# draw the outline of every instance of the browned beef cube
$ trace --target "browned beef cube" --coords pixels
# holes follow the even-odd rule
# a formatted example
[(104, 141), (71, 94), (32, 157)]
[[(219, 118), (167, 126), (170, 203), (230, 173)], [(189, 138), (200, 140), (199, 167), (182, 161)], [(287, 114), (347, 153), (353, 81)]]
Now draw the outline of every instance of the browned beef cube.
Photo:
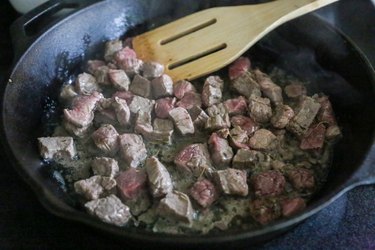
[(70, 85), (63, 85), (61, 90), (60, 93), (59, 97), (61, 101), (66, 105), (64, 106), (70, 106), (73, 99), (75, 97), (79, 94), (75, 91), (74, 86)]
[(194, 125), (198, 128), (204, 127), (209, 117), (200, 107), (196, 106), (195, 106), (188, 110), (188, 111), (190, 115)]
[(221, 170), (214, 172), (214, 178), (216, 183), (224, 193), (230, 195), (234, 195), (247, 196), (248, 194), (247, 175), (245, 170), (239, 170), (231, 168), (227, 168), (229, 169)]
[(136, 115), (139, 111), (148, 113), (152, 112), (154, 105), (155, 101), (139, 96), (135, 95), (132, 99), (130, 105), (128, 102), (129, 108), (130, 110), (133, 115)]
[(281, 204), (282, 208), (282, 212), (283, 216), (288, 217), (293, 215), (297, 213), (303, 211), (306, 206), (305, 200), (299, 197), (298, 197), (296, 198), (295, 198), (283, 200)]
[(259, 129), (259, 125), (252, 119), (248, 117), (240, 115), (236, 115), (238, 116), (233, 116), (230, 120), (231, 123), (233, 127), (237, 126), (241, 127), (242, 130), (246, 131), (249, 136), (253, 134), (255, 131)]
[(165, 119), (169, 117), (169, 113), (174, 107), (175, 109), (176, 98), (168, 97), (164, 98), (163, 98), (156, 100), (155, 105), (155, 113), (158, 118)]
[(174, 97), (175, 95), (178, 99), (182, 99), (186, 93), (191, 92), (196, 92), (196, 90), (194, 86), (189, 82), (185, 80), (181, 80), (174, 84), (173, 89)]
[(223, 116), (227, 113), (228, 113), (226, 108), (223, 103), (219, 103), (211, 106), (206, 109), (207, 114), (211, 117), (218, 115)]
[(189, 114), (186, 109), (180, 107), (172, 109), (169, 113), (169, 115), (173, 121), (176, 127), (182, 135), (193, 134), (195, 133), (194, 125)]
[(143, 61), (139, 59), (135, 58), (125, 58), (125, 59), (119, 62), (118, 63), (119, 68), (124, 70), (129, 77), (134, 77), (134, 75), (139, 74), (143, 66)]
[(157, 158), (153, 156), (147, 159), (145, 165), (145, 169), (146, 169), (150, 187), (151, 193), (154, 197), (161, 197), (167, 194), (172, 191), (173, 187), (171, 176), (166, 168)]
[(254, 72), (258, 83), (263, 94), (267, 97), (275, 104), (280, 104), (283, 102), (282, 91), (281, 87), (275, 84), (269, 77), (269, 76), (262, 72), (258, 69), (257, 68)]
[[(117, 119), (115, 110), (112, 107), (113, 100), (111, 98), (111, 104), (109, 108), (102, 108), (98, 107), (97, 111), (95, 113), (94, 122), (96, 125), (109, 124), (117, 124), (118, 120)], [(125, 101), (124, 99), (123, 101)]]
[(71, 159), (76, 155), (76, 151), (74, 141), (72, 137), (40, 137), (39, 139), (38, 137), (40, 155), (45, 159)]
[(64, 117), (66, 121), (78, 127), (86, 127), (90, 125), (94, 118), (94, 111), (96, 107), (99, 100), (103, 98), (102, 94), (97, 92), (93, 92), (91, 95), (87, 96), (78, 96), (74, 98), (72, 106), (73, 108), (72, 110), (66, 109), (64, 109)]
[(95, 157), (91, 163), (91, 165), (94, 175), (97, 175), (104, 176), (112, 178), (114, 177), (118, 174), (119, 170), (118, 162), (115, 159), (106, 157)]
[(90, 74), (94, 74), (97, 69), (102, 66), (104, 66), (107, 64), (103, 61), (99, 60), (88, 60), (87, 65), (87, 70)]
[(141, 96), (147, 98), (151, 98), (152, 94), (151, 87), (151, 83), (148, 79), (136, 74), (134, 77), (132, 82), (130, 86), (130, 91), (131, 91), (136, 95)]
[(113, 69), (109, 69), (108, 74), (108, 76), (113, 85), (116, 89), (121, 90), (127, 91), (129, 90), (130, 80), (128, 76), (126, 74), (124, 70)]
[(85, 203), (85, 207), (89, 213), (89, 214), (93, 215), (97, 217), (101, 220), (107, 223), (112, 224), (119, 226), (124, 226), (128, 222), (131, 217), (131, 215), (128, 207), (121, 202), (115, 195), (111, 195), (107, 197), (95, 200)]
[(273, 170), (269, 170), (256, 175), (252, 177), (252, 183), (254, 191), (256, 196), (260, 197), (271, 196), (275, 196), (279, 195), (284, 192), (285, 182), (286, 182), (284, 177), (280, 172)]
[(114, 55), (114, 61), (119, 65), (121, 65), (125, 60), (132, 59), (136, 59), (137, 57), (136, 52), (132, 49), (129, 47), (125, 47), (117, 51)]
[(106, 61), (111, 61), (113, 58), (115, 53), (123, 49), (123, 45), (121, 40), (114, 40), (106, 42), (105, 47), (104, 57)]
[(329, 125), (336, 125), (336, 121), (332, 106), (330, 101), (329, 100), (328, 96), (321, 96), (323, 97), (318, 97), (317, 100), (321, 106), (321, 107), (317, 115), (318, 121), (326, 123)]
[(249, 105), (250, 117), (255, 121), (259, 123), (267, 123), (270, 119), (272, 116), (272, 110), (271, 106), (270, 101), (268, 98), (264, 98), (256, 96), (252, 96), (249, 100)]
[(212, 165), (207, 147), (205, 144), (192, 144), (187, 146), (178, 153), (175, 157), (174, 162), (179, 169), (186, 172), (191, 173), (195, 176), (200, 176), (203, 172), (212, 168)]
[(250, 213), (253, 218), (258, 222), (263, 225), (265, 225), (275, 220), (281, 216), (279, 203), (278, 203), (271, 199), (255, 199), (257, 200), (252, 200), (250, 203)]
[(89, 133), (90, 132), (92, 127), (90, 123), (88, 126), (82, 127), (78, 127), (69, 122), (65, 120), (64, 122), (63, 120), (63, 126), (66, 132), (67, 132), (71, 135), (81, 138), (86, 137)]
[(78, 93), (81, 94), (85, 95), (89, 95), (96, 91), (98, 91), (100, 92), (101, 90), (94, 76), (91, 75), (87, 73), (83, 73), (78, 75), (75, 83), (75, 87)]
[(285, 128), (294, 115), (294, 111), (293, 110), (290, 106), (286, 105), (278, 105), (275, 110), (275, 112), (271, 119), (271, 122), (274, 127), (280, 129)]
[(249, 138), (246, 131), (244, 131), (241, 127), (237, 126), (234, 126), (234, 128), (230, 130), (229, 139), (230, 137), (230, 145), (236, 149), (248, 149), (249, 147), (248, 143), (249, 139)]
[(126, 101), (117, 97), (115, 97), (113, 102), (112, 104), (112, 108), (113, 106), (116, 116), (117, 120), (119, 123), (119, 124), (124, 126), (129, 124), (130, 120), (130, 110), (128, 106)]
[(323, 147), (324, 143), (325, 136), (326, 130), (325, 126), (320, 123), (316, 125), (309, 128), (309, 129), (303, 138), (301, 139), (300, 148), (304, 150), (311, 149), (320, 149)]
[(305, 95), (306, 95), (307, 92), (305, 86), (301, 85), (303, 84), (296, 83), (292, 83), (292, 84), (287, 85), (284, 89), (285, 94), (290, 98), (295, 99), (297, 99)]
[(227, 167), (230, 164), (233, 157), (233, 151), (229, 144), (227, 140), (222, 138), (217, 135), (217, 133), (213, 133), (210, 137), (208, 143), (213, 163), (219, 168)]
[(193, 92), (187, 92), (181, 100), (177, 102), (177, 106), (180, 107), (184, 108), (188, 110), (194, 107), (195, 106), (201, 107), (202, 105), (202, 101), (201, 96), (199, 93)]
[(266, 150), (273, 149), (276, 145), (277, 141), (277, 137), (270, 131), (265, 129), (258, 129), (250, 139), (249, 142), (250, 147), (254, 149), (261, 150)]
[(208, 118), (205, 125), (205, 129), (212, 130), (212, 131), (221, 129), (225, 128), (229, 128), (231, 123), (230, 124), (230, 119), (228, 114), (226, 112), (223, 116), (219, 115), (215, 115), (211, 117)]
[(144, 136), (148, 136), (146, 135), (153, 132), (152, 121), (151, 113), (139, 111), (136, 118), (135, 123), (134, 131), (139, 134), (141, 134)]
[(325, 136), (327, 140), (333, 140), (340, 137), (342, 135), (341, 132), (340, 128), (336, 125), (332, 125), (330, 126), (326, 129), (326, 133)]
[(147, 175), (144, 169), (138, 169), (130, 168), (125, 171), (120, 172), (118, 176), (116, 177), (117, 187), (120, 197), (124, 200), (131, 200), (136, 199), (141, 195), (142, 191), (146, 189), (147, 181)]
[(185, 194), (181, 192), (177, 191), (172, 191), (166, 195), (166, 197), (161, 200), (160, 201), (158, 209), (160, 215), (169, 219), (171, 218), (182, 222), (191, 224), (190, 223), (192, 222), (193, 218), (194, 211), (190, 200), (188, 196)]
[(154, 142), (169, 144), (173, 143), (172, 142), (172, 136), (174, 131), (173, 128), (173, 122), (167, 119), (163, 119), (155, 118), (153, 124), (153, 132), (149, 135), (148, 139)]
[(147, 151), (145, 145), (141, 136), (140, 135), (132, 134), (123, 134), (119, 136), (119, 140), (121, 155), (124, 160), (130, 167), (135, 168), (146, 159), (147, 155)]
[(238, 78), (246, 73), (250, 68), (251, 64), (249, 58), (245, 57), (239, 57), (237, 60), (232, 63), (229, 67), (229, 76), (230, 80), (233, 80)]
[(250, 72), (244, 72), (242, 75), (235, 79), (231, 81), (231, 86), (241, 95), (247, 97), (245, 98), (249, 98), (252, 96), (261, 96), (260, 86), (259, 85), (256, 81), (254, 75)]
[(193, 199), (200, 205), (205, 208), (209, 207), (209, 206), (219, 198), (219, 195), (218, 191), (212, 182), (207, 179), (204, 179), (196, 181), (190, 190), (190, 194)]
[(169, 96), (173, 95), (173, 81), (171, 77), (165, 74), (162, 75), (152, 80), (151, 84), (152, 86), (153, 97), (156, 99), (163, 97)]
[(208, 107), (221, 102), (222, 96), (222, 92), (224, 83), (222, 79), (218, 76), (211, 76), (206, 79), (206, 80), (203, 87), (202, 97), (202, 101), (205, 106)]
[(113, 98), (116, 97), (126, 100), (127, 103), (129, 106), (132, 101), (134, 97), (134, 94), (130, 91), (119, 91), (115, 92), (112, 96)]
[(105, 65), (103, 66), (98, 67), (94, 74), (95, 77), (97, 82), (98, 83), (102, 85), (110, 85), (111, 83), (109, 77), (109, 67)]
[(106, 154), (111, 155), (113, 155), (117, 153), (119, 147), (118, 142), (118, 138), (119, 134), (113, 126), (109, 124), (104, 124), (106, 125), (103, 125), (92, 134), (92, 138), (95, 144), (100, 150)]
[(306, 190), (310, 191), (315, 188), (315, 179), (312, 171), (308, 169), (302, 168), (297, 168), (299, 169), (295, 169), (288, 171), (287, 176), (293, 187), (299, 191), (303, 191)]
[(162, 64), (155, 62), (145, 62), (143, 66), (143, 76), (147, 78), (153, 78), (160, 77), (164, 72), (164, 67)]
[(88, 200), (93, 200), (107, 196), (114, 193), (115, 192), (116, 182), (115, 180), (109, 177), (104, 177), (99, 175), (95, 175), (87, 179), (81, 180), (74, 183), (74, 188), (76, 193), (81, 195), (83, 196)]
[(233, 168), (244, 169), (250, 169), (254, 167), (260, 163), (265, 157), (261, 152), (253, 150), (247, 149), (239, 149), (233, 159), (232, 166)]
[(246, 114), (248, 109), (246, 100), (243, 96), (239, 96), (239, 97), (227, 100), (223, 103), (229, 115), (237, 115)]
[(318, 112), (321, 106), (317, 101), (310, 97), (306, 96), (302, 98), (298, 108), (295, 113), (295, 115), (290, 121), (287, 127), (288, 130), (294, 133), (299, 136), (301, 136), (305, 134), (314, 120), (314, 119)]

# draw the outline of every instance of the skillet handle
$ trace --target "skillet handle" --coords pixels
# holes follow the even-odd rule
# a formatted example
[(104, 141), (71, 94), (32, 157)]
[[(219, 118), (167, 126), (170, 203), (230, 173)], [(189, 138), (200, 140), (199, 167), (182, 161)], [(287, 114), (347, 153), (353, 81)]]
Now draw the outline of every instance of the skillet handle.
[(12, 39), (15, 61), (17, 61), (20, 57), (34, 41), (50, 27), (63, 19), (69, 15), (83, 8), (95, 3), (103, 1), (103, 0), (52, 0), (46, 2), (20, 17), (10, 26), (10, 32)]

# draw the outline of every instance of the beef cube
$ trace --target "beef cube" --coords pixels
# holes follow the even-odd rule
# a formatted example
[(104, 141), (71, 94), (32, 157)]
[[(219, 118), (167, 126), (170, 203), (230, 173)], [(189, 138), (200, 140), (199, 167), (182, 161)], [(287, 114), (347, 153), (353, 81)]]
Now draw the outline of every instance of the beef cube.
[(271, 165), (272, 169), (276, 170), (283, 171), (286, 165), (285, 163), (279, 160), (275, 160), (273, 161), (272, 161)]
[(227, 112), (227, 110), (223, 103), (219, 103), (211, 106), (206, 109), (207, 114), (211, 117), (213, 117), (217, 115), (224, 116)]
[(242, 169), (250, 169), (258, 165), (265, 157), (261, 152), (253, 150), (247, 149), (239, 149), (233, 159), (232, 166), (233, 168)]
[(336, 125), (336, 121), (332, 106), (330, 101), (329, 100), (328, 96), (324, 96), (317, 98), (318, 103), (322, 106), (321, 107), (317, 115), (317, 117), (318, 121), (326, 123), (329, 125)]
[(218, 191), (212, 182), (207, 179), (201, 179), (203, 180), (199, 180), (195, 183), (194, 184), (190, 190), (190, 194), (193, 199), (200, 205), (204, 208), (208, 207), (219, 198), (219, 195)]
[(340, 137), (341, 136), (341, 132), (340, 128), (336, 125), (333, 125), (329, 126), (326, 130), (326, 131), (325, 135), (326, 139), (330, 141)]
[(121, 198), (126, 201), (127, 200), (135, 200), (140, 197), (142, 192), (146, 189), (147, 181), (147, 175), (144, 169), (138, 169), (130, 168), (125, 171), (120, 172), (118, 176), (116, 178), (117, 185), (117, 189)]
[(106, 125), (103, 125), (92, 134), (92, 138), (95, 144), (100, 150), (106, 154), (111, 155), (115, 155), (117, 152), (119, 148), (118, 139), (119, 134), (113, 126), (109, 124), (104, 124)]
[(189, 114), (186, 109), (179, 107), (178, 108), (172, 109), (169, 113), (169, 115), (173, 121), (176, 127), (182, 135), (193, 134), (195, 132), (193, 123)]
[(74, 97), (76, 97), (78, 95), (76, 91), (74, 90), (74, 86), (70, 85), (63, 85), (62, 90), (61, 88), (60, 94), (59, 96), (63, 103), (67, 106), (71, 105), (71, 103)]
[(40, 137), (39, 139), (38, 137), (40, 155), (45, 159), (71, 159), (76, 155), (76, 151), (74, 141), (72, 137)]
[(153, 124), (153, 126), (154, 130), (166, 132), (173, 132), (173, 122), (167, 119), (163, 119), (155, 118)]
[(155, 99), (159, 98), (173, 95), (173, 81), (171, 77), (165, 74), (162, 75), (152, 80), (152, 83), (151, 81), (153, 95)]
[(173, 91), (174, 95), (175, 96), (179, 99), (182, 99), (186, 93), (191, 92), (196, 92), (196, 90), (194, 86), (189, 81), (183, 80), (179, 80), (181, 81), (176, 82), (173, 87)]
[(275, 84), (266, 74), (262, 72), (258, 69), (257, 68), (254, 72), (256, 78), (261, 90), (263, 94), (267, 97), (275, 104), (280, 104), (283, 102), (282, 91), (281, 87)]
[(102, 66), (98, 67), (94, 74), (95, 77), (97, 82), (98, 83), (102, 85), (107, 85), (107, 86), (111, 84), (109, 77), (109, 67), (105, 65), (106, 66)]
[(246, 72), (242, 74), (242, 75), (235, 79), (231, 81), (231, 86), (241, 95), (247, 97), (245, 98), (249, 98), (252, 96), (261, 96), (260, 86), (259, 85), (256, 81), (252, 73), (248, 72)]
[(247, 110), (248, 110), (247, 105), (246, 99), (242, 96), (240, 96), (238, 97), (233, 99), (229, 99), (225, 101), (224, 100), (224, 105), (229, 115), (239, 115), (246, 114)]
[(130, 86), (130, 90), (136, 95), (141, 96), (147, 98), (151, 98), (152, 94), (151, 89), (151, 83), (148, 79), (136, 74), (134, 77), (132, 82)]
[(91, 165), (94, 175), (98, 175), (108, 177), (113, 178), (118, 174), (119, 170), (118, 162), (115, 159), (106, 157), (95, 157), (91, 163)]
[(239, 57), (237, 60), (232, 63), (229, 67), (229, 76), (230, 80), (233, 80), (238, 78), (248, 72), (251, 66), (251, 64), (249, 58), (245, 57)]
[[(112, 108), (108, 108), (104, 109), (98, 108), (97, 112), (95, 113), (94, 122), (97, 126), (98, 123), (99, 125), (106, 124), (116, 124), (118, 121), (116, 116), (116, 112)], [(121, 100), (125, 102), (125, 101), (121, 99)], [(111, 105), (112, 107), (112, 102)]]
[(89, 125), (85, 127), (78, 127), (69, 122), (65, 121), (63, 121), (63, 126), (66, 132), (70, 133), (69, 134), (74, 136), (80, 138), (86, 137), (91, 130), (92, 126), (90, 125)]
[(134, 77), (134, 75), (139, 74), (143, 66), (143, 61), (139, 59), (135, 58), (127, 58), (118, 63), (118, 66), (125, 71), (126, 74), (130, 77)]
[(250, 205), (250, 213), (254, 220), (255, 220), (261, 224), (261, 225), (265, 225), (275, 220), (281, 216), (279, 203), (271, 199), (254, 199), (256, 200), (251, 200)]
[(127, 103), (129, 106), (132, 101), (134, 97), (134, 94), (132, 92), (128, 91), (119, 91), (115, 92), (112, 96), (113, 98), (116, 97), (126, 100)]
[(282, 212), (283, 216), (288, 217), (293, 215), (297, 213), (303, 211), (306, 206), (305, 200), (299, 197), (298, 197), (296, 198), (295, 198), (283, 200), (281, 204), (282, 208)]
[(131, 215), (128, 207), (121, 202), (115, 195), (111, 195), (107, 197), (95, 200), (85, 203), (85, 207), (89, 214), (93, 215), (97, 217), (104, 222), (118, 226), (124, 226), (128, 222), (131, 217)]
[(271, 106), (270, 101), (268, 98), (264, 98), (255, 96), (251, 96), (249, 100), (249, 105), (250, 117), (255, 121), (259, 123), (267, 123), (270, 119), (272, 116), (272, 110)]
[(175, 108), (176, 98), (169, 97), (165, 97), (167, 98), (164, 98), (156, 100), (155, 105), (155, 111), (156, 117), (163, 119), (165, 119), (169, 117), (169, 112), (173, 109)]
[(135, 168), (145, 160), (147, 156), (147, 151), (145, 145), (141, 136), (134, 134), (123, 134), (119, 136), (119, 140), (121, 153), (124, 160), (130, 167)]
[(284, 192), (285, 182), (286, 182), (284, 177), (280, 172), (273, 170), (269, 170), (256, 175), (252, 177), (252, 183), (254, 191), (256, 196), (260, 197), (271, 196), (275, 196), (279, 195)]
[(180, 107), (184, 108), (188, 110), (196, 106), (201, 107), (202, 105), (202, 101), (201, 96), (199, 93), (193, 92), (187, 92), (181, 100), (177, 102), (177, 106)]
[(164, 72), (164, 67), (162, 64), (155, 62), (145, 62), (143, 66), (143, 76), (147, 78), (156, 78), (162, 76), (162, 75)]
[(198, 128), (204, 127), (209, 117), (200, 107), (196, 106), (195, 106), (188, 110), (188, 111), (190, 115), (194, 125)]
[(306, 95), (307, 92), (305, 86), (301, 85), (303, 84), (295, 83), (291, 83), (284, 88), (284, 93), (285, 91), (286, 96), (292, 99), (297, 99), (305, 95)]
[(126, 47), (122, 48), (115, 53), (113, 58), (115, 62), (119, 65), (121, 65), (124, 61), (132, 59), (136, 59), (137, 57), (136, 52), (132, 49), (129, 47)]
[(116, 116), (117, 120), (119, 123), (119, 124), (124, 126), (129, 124), (130, 120), (130, 110), (128, 106), (126, 101), (117, 97), (115, 97), (113, 102), (112, 104), (112, 108), (113, 106)]
[(173, 187), (171, 176), (166, 168), (157, 158), (153, 156), (147, 159), (145, 165), (152, 195), (154, 196), (152, 197), (160, 197), (164, 196), (172, 191)]
[(208, 118), (205, 125), (205, 129), (212, 130), (212, 131), (227, 128), (229, 128), (231, 123), (230, 124), (230, 119), (228, 114), (226, 113), (223, 115), (225, 116), (217, 115)]
[(287, 126), (287, 129), (292, 132), (299, 136), (301, 136), (305, 134), (310, 126), (314, 120), (321, 106), (318, 102), (316, 102), (313, 98), (305, 96), (302, 99), (296, 112), (295, 111), (295, 116), (292, 118)]
[(145, 136), (148, 140), (157, 143), (170, 144), (172, 143), (173, 127), (173, 122), (167, 119), (163, 119), (155, 118), (153, 124), (153, 130), (151, 133), (147, 133)]
[(202, 96), (202, 100), (203, 104), (207, 107), (220, 103), (222, 98), (222, 92), (224, 84), (223, 80), (218, 76), (211, 76), (206, 79), (206, 80), (203, 87)]
[(234, 127), (234, 128), (230, 130), (229, 135), (230, 141), (230, 145), (236, 149), (249, 149), (249, 147), (248, 142), (249, 138), (246, 131), (244, 131), (241, 127), (237, 126)]
[(239, 170), (231, 168), (227, 168), (229, 169), (221, 170), (214, 172), (214, 179), (216, 183), (220, 188), (223, 192), (225, 194), (232, 195), (247, 196), (248, 194), (247, 175), (245, 170)]
[(151, 114), (152, 113), (139, 111), (136, 118), (134, 131), (139, 134), (141, 134), (144, 136), (148, 136), (146, 135), (153, 132), (152, 123), (151, 125), (152, 119)]
[(271, 131), (264, 129), (260, 129), (259, 131), (258, 129), (250, 139), (249, 142), (250, 147), (254, 149), (261, 150), (267, 150), (272, 149), (276, 146), (277, 138)]
[(233, 151), (229, 144), (227, 140), (222, 138), (217, 135), (217, 133), (213, 133), (210, 137), (208, 143), (211, 156), (213, 163), (219, 168), (227, 167), (230, 164), (233, 157)]
[(93, 75), (98, 68), (102, 66), (104, 66), (107, 64), (103, 61), (99, 60), (88, 60), (87, 65), (87, 71), (91, 74)]
[(313, 149), (321, 149), (323, 146), (325, 137), (326, 129), (324, 125), (320, 123), (316, 125), (309, 128), (307, 132), (301, 140), (300, 147), (302, 150)]
[(190, 200), (188, 196), (185, 194), (181, 192), (177, 191), (172, 191), (166, 195), (166, 197), (161, 200), (158, 209), (160, 215), (164, 217), (169, 219), (172, 218), (178, 221), (191, 224), (190, 223), (192, 222), (193, 218), (194, 211)]
[(104, 59), (107, 61), (111, 61), (113, 58), (115, 53), (123, 49), (123, 46), (122, 41), (118, 40), (114, 40), (106, 42), (105, 46)]
[(294, 115), (294, 111), (293, 110), (290, 106), (286, 105), (278, 105), (275, 110), (275, 112), (271, 119), (271, 122), (274, 127), (277, 128), (281, 129), (286, 127), (290, 120), (291, 119), (292, 119)]
[(76, 193), (83, 196), (88, 200), (93, 200), (107, 196), (115, 192), (116, 182), (115, 180), (109, 177), (104, 177), (99, 175), (95, 175), (87, 179), (81, 180), (74, 183), (74, 188)]
[(233, 127), (237, 126), (241, 127), (242, 130), (246, 131), (249, 136), (253, 134), (255, 131), (259, 129), (259, 125), (250, 118), (245, 116), (239, 115), (235, 116), (233, 116), (230, 120), (231, 123)]
[(228, 128), (223, 128), (225, 129), (221, 129), (217, 131), (216, 130), (217, 135), (223, 139), (227, 139), (230, 134), (230, 132)]
[(130, 80), (128, 76), (126, 74), (124, 70), (113, 69), (109, 69), (108, 74), (108, 76), (114, 87), (119, 90), (127, 91), (129, 90)]
[(100, 92), (101, 90), (94, 76), (91, 75), (87, 73), (83, 73), (78, 75), (75, 83), (75, 87), (78, 93), (81, 94), (85, 95), (89, 95), (96, 91)]
[(205, 144), (192, 144), (187, 146), (178, 153), (175, 157), (174, 162), (179, 169), (187, 173), (191, 173), (195, 176), (200, 176), (204, 171), (212, 169), (212, 165), (207, 147)]
[(80, 128), (89, 126), (93, 120), (94, 119), (94, 115), (93, 111), (94, 111), (98, 103), (103, 97), (102, 93), (94, 92), (91, 95), (87, 96), (78, 96), (74, 98), (72, 106), (73, 108), (72, 110), (66, 109), (64, 109), (64, 117), (66, 121)]
[(298, 169), (293, 169), (288, 172), (287, 176), (293, 187), (299, 191), (306, 191), (304, 190), (310, 191), (315, 188), (315, 179), (312, 171), (308, 169), (302, 168), (296, 168)]
[(131, 103), (129, 104), (128, 102), (129, 108), (130, 110), (133, 115), (136, 115), (139, 111), (147, 113), (151, 113), (153, 109), (155, 101), (139, 96), (135, 95), (132, 99)]

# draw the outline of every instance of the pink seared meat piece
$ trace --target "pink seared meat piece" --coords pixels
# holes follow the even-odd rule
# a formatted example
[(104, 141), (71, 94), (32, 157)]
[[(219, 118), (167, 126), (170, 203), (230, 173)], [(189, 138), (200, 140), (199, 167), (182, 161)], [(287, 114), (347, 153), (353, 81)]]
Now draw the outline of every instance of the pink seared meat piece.
[(119, 68), (123, 69), (129, 77), (133, 77), (134, 75), (139, 74), (141, 70), (143, 65), (143, 61), (139, 59), (135, 58), (127, 58), (125, 59), (119, 63), (118, 64)]
[(114, 60), (119, 64), (121, 64), (124, 60), (134, 58), (132, 59), (136, 59), (137, 57), (136, 52), (132, 49), (128, 47), (126, 47), (116, 52), (114, 56)]
[(202, 100), (203, 104), (207, 107), (209, 107), (215, 104), (221, 103), (222, 96), (222, 92), (224, 84), (223, 80), (218, 76), (209, 76), (206, 80), (203, 87), (202, 96)]
[(227, 140), (220, 137), (219, 137), (217, 133), (213, 133), (210, 137), (208, 142), (212, 160), (214, 164), (215, 164), (217, 168), (220, 168), (228, 166), (230, 164), (233, 157), (233, 151), (229, 144)]
[(229, 115), (235, 115), (246, 114), (247, 110), (248, 110), (247, 105), (246, 99), (242, 96), (240, 96), (238, 97), (233, 99), (229, 99), (225, 101), (224, 100), (224, 105)]
[(220, 188), (223, 193), (229, 195), (234, 195), (247, 196), (248, 194), (247, 173), (245, 170), (241, 170), (230, 168), (228, 168), (224, 170), (219, 170), (213, 173), (215, 182)]
[(176, 98), (168, 97), (164, 98), (163, 98), (156, 100), (155, 105), (155, 113), (158, 118), (165, 119), (169, 117), (169, 112), (173, 109), (175, 108)]
[(127, 91), (129, 90), (130, 80), (128, 76), (126, 74), (124, 70), (110, 69), (109, 68), (108, 75), (108, 76), (113, 85), (116, 89), (121, 90)]
[(135, 168), (142, 162), (146, 159), (147, 155), (147, 151), (145, 145), (143, 141), (142, 136), (135, 134), (123, 134), (118, 137), (120, 146), (121, 155), (124, 160), (130, 167)]
[(205, 208), (209, 207), (210, 205), (218, 199), (219, 195), (218, 191), (215, 187), (214, 184), (207, 179), (203, 179), (198, 181), (194, 184), (190, 190), (190, 194), (193, 199), (200, 205)]
[(202, 106), (202, 102), (201, 95), (198, 93), (192, 91), (184, 94), (184, 96), (181, 100), (177, 102), (177, 106), (180, 107), (184, 108), (188, 110), (194, 107), (195, 106), (201, 107)]
[(249, 58), (245, 57), (240, 57), (229, 66), (229, 76), (230, 80), (236, 79), (237, 78), (241, 76), (250, 69), (251, 65)]
[(298, 197), (296, 198), (288, 199), (281, 202), (283, 216), (288, 217), (293, 215), (303, 210), (306, 206), (305, 200), (299, 197)]
[(234, 128), (230, 130), (229, 138), (230, 142), (230, 145), (236, 149), (249, 149), (248, 141), (249, 139), (247, 132), (244, 130), (239, 126), (234, 126)]
[(143, 169), (139, 169), (129, 168), (128, 170), (118, 173), (120, 174), (116, 177), (117, 187), (118, 191), (122, 199), (126, 200), (130, 200), (135, 199), (146, 189), (147, 177), (146, 173)]
[(184, 97), (185, 93), (192, 92), (196, 92), (196, 90), (194, 86), (189, 81), (183, 80), (181, 80), (174, 84), (173, 89), (174, 94), (178, 99), (182, 99)]
[(295, 188), (299, 191), (310, 190), (314, 189), (315, 185), (315, 179), (312, 171), (308, 169), (302, 168), (297, 168), (299, 169), (295, 169), (288, 171), (287, 176), (289, 180), (293, 186)]
[(119, 91), (115, 92), (112, 96), (113, 97), (117, 97), (123, 99), (127, 102), (128, 105), (132, 102), (134, 95), (132, 92), (128, 91)]
[(92, 121), (93, 121), (94, 117), (94, 111), (96, 107), (98, 102), (103, 98), (104, 98), (102, 94), (98, 92), (93, 92), (91, 95), (87, 96), (78, 96), (73, 99), (73, 101), (72, 105), (73, 109), (72, 110), (66, 109), (64, 109), (64, 117), (66, 121), (80, 128), (89, 126)]
[(258, 222), (263, 225), (265, 225), (275, 220), (281, 216), (279, 204), (274, 202), (274, 201), (266, 199), (255, 199), (257, 200), (252, 200), (250, 203), (250, 213), (253, 218)]
[(230, 121), (231, 121), (232, 127), (237, 126), (241, 127), (242, 130), (246, 131), (248, 135), (250, 135), (254, 133), (255, 131), (259, 129), (259, 125), (254, 121), (250, 118), (245, 116), (239, 115), (235, 116), (233, 116)]
[(124, 126), (125, 125), (129, 124), (130, 118), (130, 110), (127, 104), (126, 100), (116, 97), (115, 96), (114, 101), (112, 104), (112, 108), (113, 106), (116, 116), (117, 120), (119, 123), (119, 124)]
[(119, 135), (116, 130), (113, 126), (109, 124), (104, 124), (106, 125), (103, 125), (92, 134), (92, 138), (96, 146), (103, 152), (109, 155), (113, 155), (117, 153), (119, 147), (118, 142), (118, 135)]
[(271, 122), (274, 127), (280, 129), (285, 128), (294, 115), (294, 111), (293, 110), (290, 106), (286, 105), (278, 105), (276, 108), (272, 118), (271, 117)]
[(276, 145), (277, 141), (277, 137), (270, 131), (266, 129), (258, 129), (254, 134), (249, 140), (249, 144), (251, 148), (259, 150), (269, 150), (274, 148), (278, 145)]
[(177, 108), (172, 109), (169, 113), (170, 118), (172, 119), (175, 125), (175, 126), (178, 130), (183, 136), (190, 134), (194, 134), (195, 130), (194, 125), (190, 116), (186, 109), (185, 109), (181, 107), (177, 107)]
[(151, 83), (153, 96), (155, 99), (167, 96), (169, 96), (173, 95), (173, 81), (171, 77), (165, 74), (164, 74), (159, 77), (153, 79)]
[(284, 177), (280, 172), (272, 170), (269, 170), (256, 175), (252, 178), (252, 182), (254, 191), (256, 196), (260, 197), (271, 196), (276, 196), (281, 194), (284, 190), (285, 184), (286, 182)]
[(164, 66), (161, 64), (157, 62), (145, 62), (143, 65), (143, 76), (146, 78), (154, 78), (162, 76), (162, 75), (164, 72)]
[(120, 51), (123, 47), (122, 41), (121, 41), (117, 39), (115, 40), (113, 40), (106, 42), (105, 46), (104, 57), (106, 61), (108, 61), (112, 60), (116, 52)]
[(269, 76), (262, 72), (258, 69), (257, 68), (254, 72), (258, 83), (264, 95), (270, 99), (274, 104), (279, 104), (283, 102), (282, 91), (281, 87), (277, 85), (271, 80)]
[(320, 123), (320, 124), (310, 127), (309, 129), (302, 139), (301, 138), (300, 148), (304, 150), (311, 149), (321, 149), (323, 146), (325, 137), (326, 129), (324, 125)]
[(329, 100), (328, 96), (322, 96), (317, 99), (318, 103), (320, 103), (321, 107), (317, 115), (318, 120), (322, 122), (328, 123), (328, 125), (336, 125), (336, 121), (332, 106), (330, 101)]
[(105, 66), (106, 65), (104, 61), (98, 60), (89, 60), (87, 63), (87, 70), (90, 74), (94, 74), (97, 69), (102, 66)]

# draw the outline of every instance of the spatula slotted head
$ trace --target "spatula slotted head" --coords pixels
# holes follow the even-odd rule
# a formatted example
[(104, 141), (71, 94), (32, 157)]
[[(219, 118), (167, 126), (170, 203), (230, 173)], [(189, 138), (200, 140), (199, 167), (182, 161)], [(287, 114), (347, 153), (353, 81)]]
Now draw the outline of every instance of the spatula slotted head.
[(220, 69), (232, 62), (266, 34), (278, 26), (287, 21), (304, 14), (310, 12), (338, 0), (278, 0), (270, 3), (252, 5), (228, 7), (221, 7), (213, 8), (198, 12), (138, 36), (133, 39), (133, 46), (139, 58), (145, 61), (156, 61), (165, 65), (166, 73), (170, 75), (174, 81), (184, 79), (191, 80), (208, 74)]

